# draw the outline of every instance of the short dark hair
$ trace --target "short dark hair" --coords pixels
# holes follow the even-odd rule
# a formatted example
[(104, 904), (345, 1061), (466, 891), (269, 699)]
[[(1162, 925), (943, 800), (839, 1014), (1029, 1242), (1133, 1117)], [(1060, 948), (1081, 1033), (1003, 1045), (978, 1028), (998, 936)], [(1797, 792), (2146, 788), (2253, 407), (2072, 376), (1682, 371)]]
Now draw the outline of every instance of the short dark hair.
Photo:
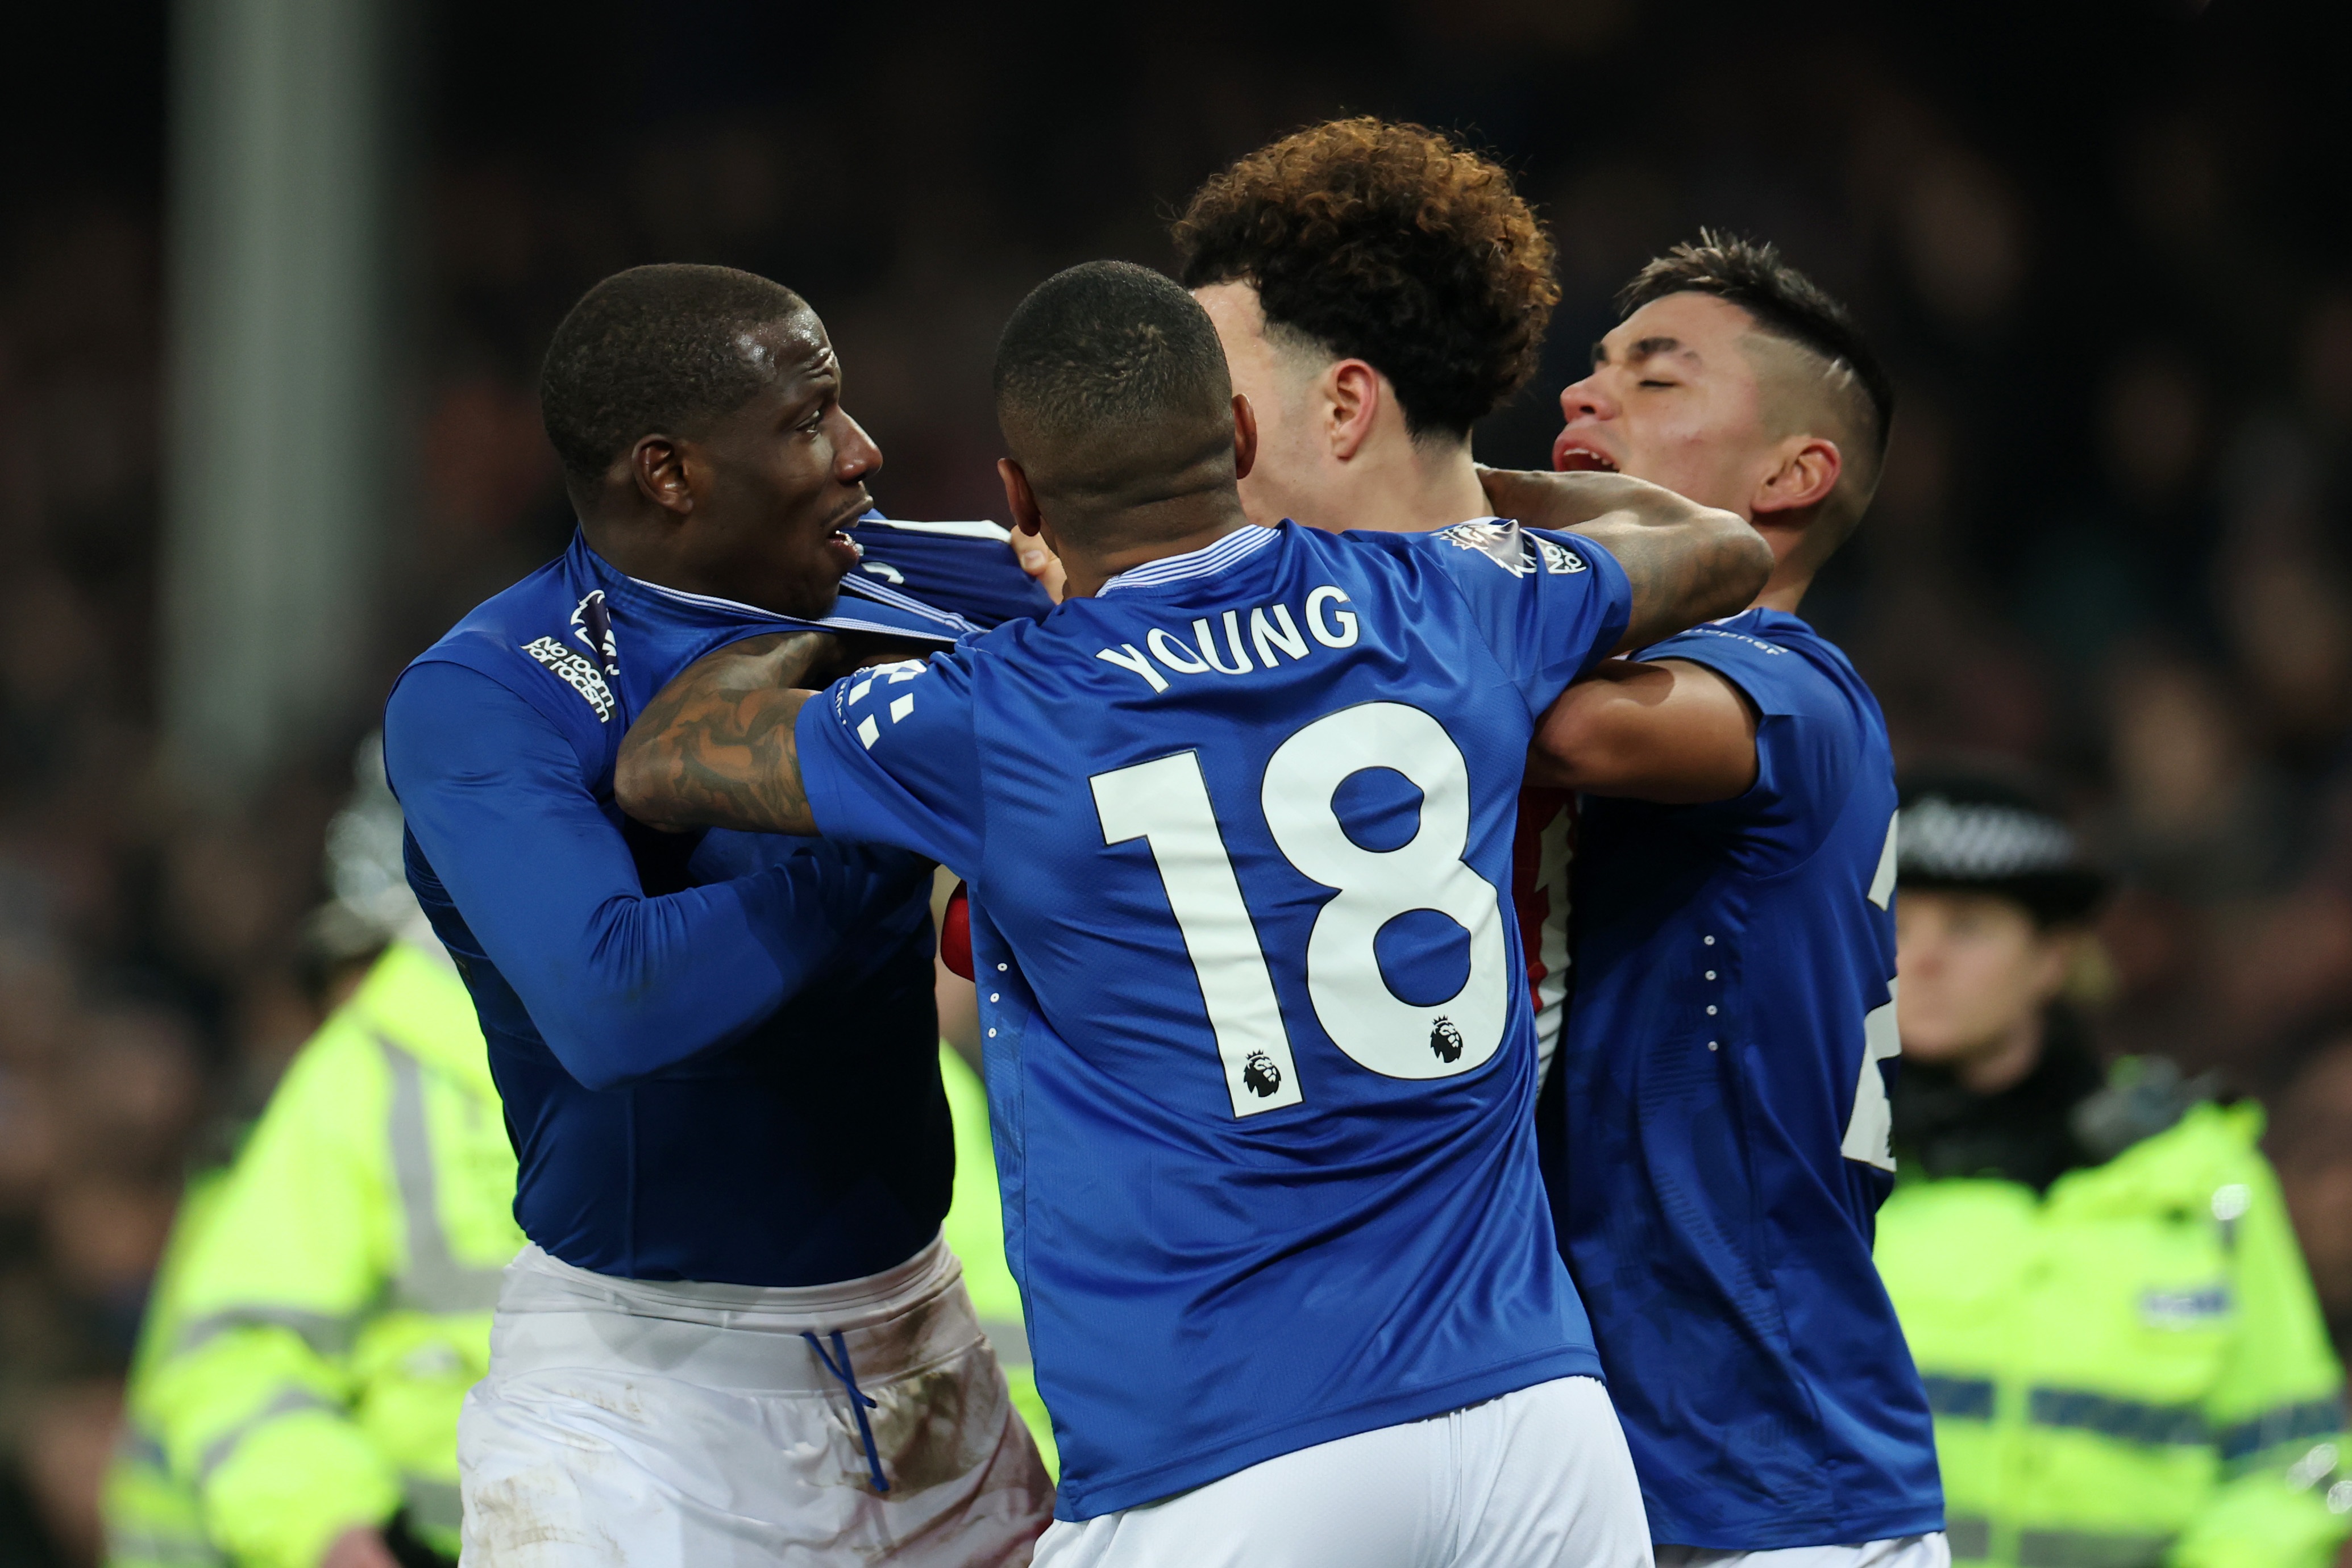
[(807, 309), (800, 297), (782, 285), (751, 273), (717, 266), (665, 264), (635, 267), (607, 277), (588, 291), (555, 329), (541, 371), (540, 390), (544, 427), (570, 478), (592, 483), (638, 439), (655, 431), (681, 429), (739, 408), (766, 384), (773, 371), (743, 350), (740, 336)]
[(1645, 265), (1621, 291), (1616, 301), (1621, 319), (1656, 299), (1680, 292), (1713, 294), (1748, 312), (1764, 334), (1790, 341), (1851, 371), (1862, 388), (1871, 412), (1873, 458), (1884, 459), (1895, 403), (1893, 382), (1871, 350), (1848, 308), (1784, 259), (1775, 246), (1702, 228), (1696, 242), (1684, 242)]
[(1016, 308), (1000, 337), (992, 375), (997, 411), (1007, 442), (1040, 487), (1115, 502), (1198, 463), (1231, 442), (1231, 382), (1222, 347), (1205, 311), (1184, 289), (1157, 271), (1119, 261), (1094, 261), (1068, 268), (1042, 283)]
[(1519, 391), (1538, 370), (1547, 325), (1559, 298), (1551, 239), (1501, 166), (1420, 125), (1359, 117), (1308, 127), (1246, 156), (1203, 184), (1172, 230), (1187, 287), (1244, 280), (1255, 286), (1268, 323), (1304, 333), (1338, 357), (1362, 359), (1391, 381), (1412, 434), (1441, 431), (1459, 437)]

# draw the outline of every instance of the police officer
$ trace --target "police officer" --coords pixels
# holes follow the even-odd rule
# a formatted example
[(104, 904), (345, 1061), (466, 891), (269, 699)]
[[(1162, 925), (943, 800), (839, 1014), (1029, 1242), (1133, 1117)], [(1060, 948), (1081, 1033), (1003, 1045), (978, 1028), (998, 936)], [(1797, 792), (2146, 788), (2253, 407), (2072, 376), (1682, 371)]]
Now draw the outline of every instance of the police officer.
[(2271, 1169), (2257, 1147), (2263, 1120), (2257, 1105), (2218, 1103), (2163, 1060), (2127, 1058), (2105, 1070), (2062, 996), (2102, 885), (2059, 813), (2032, 787), (1988, 773), (1949, 773), (1907, 782), (1898, 831), (1899, 1017), (1905, 1060), (1893, 1106), (1898, 1186), (1879, 1215), (1876, 1257), (1930, 1395), (1955, 1561), (2045, 1568), (2316, 1568), (2332, 1560), (2352, 1503), (2344, 1470), (2342, 1382)]
[[(381, 1568), (454, 1561), (457, 1554), (456, 1416), (464, 1391), (484, 1368), (498, 1270), (522, 1244), (510, 1215), (517, 1171), (470, 998), (410, 896), (400, 869), (401, 820), (373, 741), (358, 758), (359, 790), (330, 828), (327, 874), (338, 895), (313, 916), (308, 946), (327, 965), (357, 963), (357, 987), (298, 1056), (240, 1155), (192, 1176), (154, 1288), (131, 1380), (128, 1430), (105, 1483), (109, 1568)], [(1053, 1466), (1053, 1436), (1029, 1366), (1019, 1295), (1006, 1263), (984, 1092), (971, 1066), (943, 1040), (940, 1065), (954, 1121), (958, 1171), (945, 1232), (1024, 1420)], [(971, 1015), (970, 980), (948, 976), (951, 1007)]]
[(399, 877), (400, 816), (383, 783), (380, 751), (361, 756), (362, 789), (331, 828), (328, 871), (340, 896), (327, 910), (340, 925), (374, 928), (380, 955), (296, 1058), (233, 1165), (192, 1181), (152, 1301), (128, 1395), (128, 1430), (104, 1494), (110, 1568), (190, 1568), (229, 1562), (253, 1568), (373, 1568), (455, 1561), (459, 1520), (454, 1429), (460, 1399), (488, 1362), (489, 1315), (501, 1268), (523, 1244), (511, 1213), (516, 1167), (470, 997)]

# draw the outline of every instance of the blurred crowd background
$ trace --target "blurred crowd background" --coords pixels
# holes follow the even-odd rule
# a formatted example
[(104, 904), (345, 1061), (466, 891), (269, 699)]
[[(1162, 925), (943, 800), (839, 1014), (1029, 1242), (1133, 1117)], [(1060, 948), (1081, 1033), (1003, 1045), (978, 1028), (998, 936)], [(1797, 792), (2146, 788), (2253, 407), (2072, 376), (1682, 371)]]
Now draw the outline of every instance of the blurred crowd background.
[(1891, 467), (1865, 529), (1807, 607), (1875, 685), (1903, 756), (2010, 755), (2051, 770), (2126, 882), (2080, 984), (2109, 1051), (2161, 1053), (2271, 1108), (2270, 1142), (2340, 1349), (2352, 1346), (2352, 206), (2340, 65), (2316, 7), (2187, 3), (1815, 8), (1549, 0), (1024, 7), (439, 1), (401, 14), (397, 371), (382, 402), (396, 459), (387, 537), (348, 643), (363, 650), (364, 689), (229, 808), (166, 764), (163, 635), (170, 17), (144, 0), (88, 0), (12, 21), (20, 68), (0, 113), (0, 1563), (89, 1561), (89, 1508), (142, 1301), (186, 1168), (255, 1106), (317, 1018), (336, 956), (321, 848), (390, 675), (459, 613), (560, 549), (571, 526), (532, 393), (537, 359), (557, 318), (598, 277), (652, 259), (721, 261), (769, 273), (814, 301), (844, 356), (848, 403), (886, 451), (883, 505), (917, 518), (998, 515), (986, 367), (1004, 313), (1051, 269), (1097, 255), (1168, 265), (1165, 226), (1199, 179), (1274, 134), (1340, 111), (1371, 111), (1452, 128), (1508, 162), (1558, 236), (1566, 291), (1540, 383), (1479, 433), (1485, 461), (1542, 466), (1558, 409), (1630, 271), (1703, 223), (1770, 238), (1857, 310), (1901, 385)]

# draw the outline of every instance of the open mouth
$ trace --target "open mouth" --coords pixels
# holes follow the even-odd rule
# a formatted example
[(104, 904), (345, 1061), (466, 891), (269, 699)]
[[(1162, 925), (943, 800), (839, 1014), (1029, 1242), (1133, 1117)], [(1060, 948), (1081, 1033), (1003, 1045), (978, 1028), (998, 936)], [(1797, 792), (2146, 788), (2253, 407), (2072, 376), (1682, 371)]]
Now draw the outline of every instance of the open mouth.
[(1560, 472), (1589, 472), (1615, 473), (1620, 471), (1616, 460), (1594, 444), (1572, 432), (1564, 431), (1555, 443), (1552, 455), (1555, 470)]
[(845, 548), (857, 557), (862, 558), (862, 547), (853, 536), (853, 530), (859, 517), (871, 508), (871, 500), (862, 498), (859, 502), (846, 510), (827, 537), (826, 543)]

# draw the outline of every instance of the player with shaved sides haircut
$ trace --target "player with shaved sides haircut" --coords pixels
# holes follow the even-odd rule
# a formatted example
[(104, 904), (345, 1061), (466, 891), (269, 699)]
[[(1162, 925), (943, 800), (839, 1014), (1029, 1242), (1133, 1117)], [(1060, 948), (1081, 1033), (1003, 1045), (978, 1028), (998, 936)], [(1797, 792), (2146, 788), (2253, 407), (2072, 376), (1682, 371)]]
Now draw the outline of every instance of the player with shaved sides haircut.
[(1631, 1469), (1544, 1214), (1535, 1149), (1532, 1014), (1505, 899), (1517, 794), (1535, 716), (1593, 662), (1745, 603), (1764, 580), (1765, 549), (1738, 519), (1619, 476), (1557, 479), (1590, 513), (1574, 532), (1484, 524), (1439, 535), (1349, 534), (1253, 524), (1237, 492), (1256, 455), (1251, 402), (1232, 393), (1213, 322), (1182, 287), (1139, 267), (1095, 262), (1049, 278), (1014, 312), (1000, 344), (995, 382), (1013, 517), (1060, 554), (1073, 595), (1048, 615), (810, 692), (789, 689), (810, 656), (794, 640), (712, 655), (672, 684), (631, 729), (615, 784), (624, 808), (651, 823), (806, 832), (914, 850), (965, 876), (1008, 1242), (1064, 1466), (1045, 1568), (1156, 1568), (1249, 1563), (1423, 1568), (1548, 1563), (1633, 1568), (1649, 1558)]
[(1555, 466), (1563, 471), (1639, 472), (1685, 494), (1737, 496), (1762, 529), (1780, 530), (1780, 562), (1767, 596), (1792, 608), (1815, 573), (1858, 525), (1877, 486), (1892, 427), (1895, 389), (1847, 309), (1769, 246), (1703, 230), (1699, 241), (1680, 245), (1644, 266), (1618, 295), (1621, 323), (1594, 346), (1594, 372), (1561, 394), (1568, 423), (1555, 442)]
[[(1747, 611), (1601, 665), (1544, 716), (1529, 778), (1582, 792), (1571, 1006), (1545, 1116), (1555, 1227), (1586, 1301), (1634, 1453), (1661, 1567), (1938, 1568), (1949, 1559), (1927, 1397), (1873, 1260), (1875, 1213), (1893, 1185), (1888, 1078), (1898, 1052), (1895, 994), (1895, 781), (1884, 717), (1850, 661), (1795, 613), (1814, 575), (1859, 522), (1876, 485), (1893, 417), (1893, 388), (1847, 311), (1769, 246), (1706, 232), (1643, 267), (1620, 298), (1623, 318), (1596, 347), (1592, 374), (1565, 390), (1554, 464), (1562, 470), (1638, 475), (1749, 518), (1776, 555), (1770, 581)], [(1542, 516), (1541, 493), (1502, 482), (1525, 517)]]

